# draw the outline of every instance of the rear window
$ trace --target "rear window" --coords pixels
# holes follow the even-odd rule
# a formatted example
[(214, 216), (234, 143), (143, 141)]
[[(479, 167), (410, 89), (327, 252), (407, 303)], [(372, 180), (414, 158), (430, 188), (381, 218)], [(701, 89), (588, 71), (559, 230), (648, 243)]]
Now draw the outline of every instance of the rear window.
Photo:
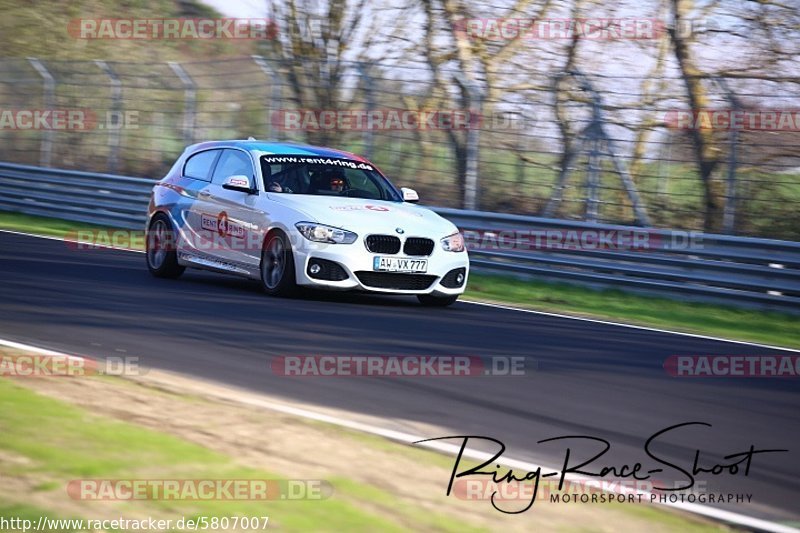
[(218, 150), (209, 150), (195, 154), (188, 159), (184, 167), (183, 176), (206, 181), (210, 181), (210, 177), (211, 169), (220, 151)]

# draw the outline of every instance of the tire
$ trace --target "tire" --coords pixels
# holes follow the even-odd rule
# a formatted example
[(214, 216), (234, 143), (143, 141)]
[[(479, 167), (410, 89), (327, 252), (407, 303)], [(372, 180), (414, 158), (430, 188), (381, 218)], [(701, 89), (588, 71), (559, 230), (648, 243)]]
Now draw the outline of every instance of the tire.
[(296, 282), (293, 255), (289, 241), (285, 234), (280, 231), (274, 231), (267, 236), (262, 250), (260, 270), (263, 290), (268, 294), (274, 296), (290, 296), (296, 292)]
[(169, 218), (163, 214), (158, 214), (153, 217), (146, 233), (146, 258), (148, 269), (154, 277), (174, 279), (178, 277), (184, 272), (185, 267), (178, 264), (175, 233)]
[(419, 301), (423, 306), (434, 307), (445, 307), (451, 305), (457, 301), (459, 295), (453, 295), (440, 297), (427, 294), (418, 294), (417, 297)]

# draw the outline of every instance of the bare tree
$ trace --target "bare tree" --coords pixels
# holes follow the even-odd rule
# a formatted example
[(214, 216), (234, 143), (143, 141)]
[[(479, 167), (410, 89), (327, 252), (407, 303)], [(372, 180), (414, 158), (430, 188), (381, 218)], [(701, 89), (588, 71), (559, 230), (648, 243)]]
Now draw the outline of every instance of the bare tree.
[[(731, 77), (775, 79), (781, 69), (791, 69), (791, 63), (798, 51), (797, 39), (791, 38), (798, 26), (798, 13), (796, 7), (779, 1), (767, 0), (749, 0), (736, 6), (716, 0), (700, 7), (695, 6), (693, 0), (668, 0), (670, 8), (670, 34), (675, 59), (685, 87), (686, 98), (692, 111), (706, 110), (710, 103), (708, 82), (718, 77)], [(693, 127), (689, 132), (696, 166), (704, 190), (705, 218), (704, 226), (707, 231), (720, 231), (725, 200), (722, 181), (715, 179), (715, 171), (720, 165), (723, 150), (720, 143), (725, 139), (709, 128)], [(735, 54), (735, 63), (718, 56), (713, 63), (700, 57), (702, 51), (727, 49), (736, 50), (737, 45), (750, 52), (745, 57)], [(718, 24), (709, 24), (724, 18), (736, 23)], [(700, 24), (714, 29), (699, 30)]]
[[(352, 105), (354, 97), (353, 87), (347, 87), (348, 75), (357, 80), (359, 62), (380, 62), (398, 48), (396, 44), (390, 46), (393, 37), (398, 35), (402, 19), (397, 13), (407, 8), (394, 9), (383, 6), (381, 2), (369, 2), (365, 0), (272, 0), (269, 15), (278, 25), (275, 38), (265, 42), (266, 54), (270, 59), (278, 61), (288, 82), (289, 99), (300, 109), (331, 110), (346, 108)], [(332, 131), (306, 131), (308, 141), (320, 144), (330, 144)]]
[[(424, 57), (432, 73), (436, 88), (424, 105), (430, 107), (451, 100), (456, 100), (462, 109), (474, 112), (478, 108), (483, 116), (491, 116), (502, 95), (510, 90), (520, 90), (511, 87), (506, 73), (516, 67), (525, 77), (521, 49), (528, 48), (527, 53), (531, 52), (532, 42), (520, 36), (515, 39), (493, 39), (483, 32), (469, 31), (470, 21), (476, 21), (480, 4), (470, 5), (464, 0), (420, 0), (425, 16)], [(531, 0), (514, 0), (507, 9), (493, 9), (490, 16), (494, 19), (522, 19), (532, 21), (544, 17), (552, 6), (551, 0), (544, 0), (537, 3)], [(446, 133), (455, 159), (459, 198), (464, 198), (468, 168), (468, 146), (469, 132), (464, 130), (447, 129)], [(481, 117), (473, 117), (471, 127), (477, 126)]]

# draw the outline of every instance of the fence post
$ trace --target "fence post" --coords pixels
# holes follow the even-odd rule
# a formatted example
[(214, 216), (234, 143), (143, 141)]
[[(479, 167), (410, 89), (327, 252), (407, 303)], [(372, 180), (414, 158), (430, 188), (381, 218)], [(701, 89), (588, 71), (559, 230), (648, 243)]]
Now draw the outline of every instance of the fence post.
[[(28, 61), (37, 72), (43, 78), (43, 106), (45, 109), (52, 110), (54, 106), (55, 96), (55, 79), (38, 58), (28, 57)], [(40, 165), (44, 167), (51, 167), (54, 129), (48, 128), (42, 134), (40, 153)]]
[(191, 145), (194, 141), (194, 135), (196, 115), (196, 85), (192, 79), (179, 63), (175, 62), (168, 62), (169, 66), (180, 80), (184, 88), (185, 94), (183, 130), (184, 144)]
[[(372, 84), (373, 80), (369, 72), (369, 65), (360, 62), (357, 68), (362, 79), (362, 83), (365, 93), (366, 111), (368, 112), (374, 108), (374, 94)], [(367, 127), (363, 132), (363, 138), (364, 146), (363, 151), (366, 158), (371, 159), (373, 154), (374, 140), (374, 133), (371, 127), (371, 122), (367, 121)]]
[[(271, 89), (270, 92), (270, 100), (269, 105), (266, 110), (266, 136), (267, 140), (280, 140), (281, 135), (273, 130), (273, 111), (277, 110), (282, 97), (281, 85), (276, 83), (280, 76), (278, 72), (263, 56), (257, 55), (250, 56), (267, 77), (270, 82)], [(281, 132), (280, 127), (276, 131)]]
[(587, 221), (593, 223), (597, 222), (600, 201), (598, 196), (600, 181), (600, 154), (599, 147), (600, 139), (595, 137), (590, 140), (590, 149), (588, 157), (587, 194), (585, 209), (585, 216)]
[(95, 60), (95, 64), (106, 73), (109, 78), (111, 86), (111, 97), (112, 99), (110, 120), (105, 125), (108, 132), (108, 143), (109, 149), (108, 164), (109, 172), (114, 173), (118, 172), (119, 162), (119, 155), (121, 136), (121, 129), (124, 124), (122, 114), (122, 83), (119, 77), (105, 60)]
[(466, 133), (466, 159), (464, 197), (463, 199), (464, 209), (471, 210), (477, 210), (479, 205), (478, 192), (478, 177), (479, 143), (480, 126), (482, 119), (483, 96), (481, 90), (474, 81), (468, 78), (461, 73), (456, 73), (455, 79), (467, 93), (466, 107), (469, 114)]
[[(589, 173), (587, 177), (587, 205), (586, 209), (587, 217), (591, 216), (594, 211), (595, 217), (598, 200), (596, 196), (599, 185), (599, 155), (605, 155), (611, 160), (615, 171), (620, 179), (633, 207), (634, 215), (637, 223), (644, 226), (649, 226), (650, 222), (645, 208), (639, 196), (635, 183), (616, 152), (613, 140), (606, 131), (604, 125), (606, 121), (603, 115), (602, 101), (600, 95), (594, 88), (588, 77), (580, 71), (576, 69), (569, 73), (576, 78), (582, 90), (589, 94), (592, 107), (592, 116), (591, 121), (580, 135), (592, 143), (589, 156)], [(560, 178), (559, 184), (562, 188), (565, 180)], [(568, 172), (565, 168), (561, 172)]]
[(736, 205), (737, 201), (736, 183), (737, 161), (737, 152), (739, 132), (737, 128), (732, 128), (730, 134), (730, 148), (728, 174), (726, 182), (726, 198), (723, 215), (723, 232), (729, 234), (735, 234)]
[[(730, 234), (735, 233), (735, 226), (737, 195), (736, 190), (737, 155), (739, 132), (738, 128), (734, 127), (730, 129), (729, 145), (730, 143), (728, 173), (726, 181), (726, 188), (725, 201), (723, 213), (723, 233)], [(741, 108), (740, 103), (724, 79), (718, 77), (717, 81), (725, 92), (734, 116)]]

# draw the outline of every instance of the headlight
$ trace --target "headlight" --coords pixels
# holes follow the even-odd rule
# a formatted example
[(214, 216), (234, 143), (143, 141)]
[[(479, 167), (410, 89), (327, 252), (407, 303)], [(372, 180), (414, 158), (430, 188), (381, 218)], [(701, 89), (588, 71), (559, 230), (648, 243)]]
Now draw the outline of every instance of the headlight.
[(443, 249), (446, 251), (455, 252), (463, 252), (465, 249), (465, 242), (462, 233), (458, 232), (444, 238), (440, 241)]
[(354, 242), (357, 238), (357, 234), (342, 229), (314, 223), (306, 222), (298, 222), (296, 227), (304, 237), (311, 241), (318, 242), (340, 244), (349, 244)]

